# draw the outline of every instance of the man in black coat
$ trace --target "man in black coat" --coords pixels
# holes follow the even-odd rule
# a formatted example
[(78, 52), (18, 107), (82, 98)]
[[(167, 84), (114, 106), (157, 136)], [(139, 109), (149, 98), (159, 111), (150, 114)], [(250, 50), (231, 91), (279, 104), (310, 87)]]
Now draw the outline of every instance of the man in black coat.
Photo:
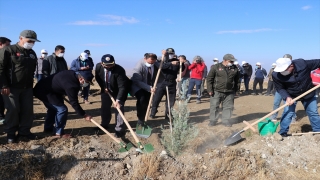
[[(117, 64), (115, 64), (115, 60), (113, 56), (108, 54), (102, 56), (101, 63), (96, 64), (95, 77), (101, 89), (101, 125), (106, 129), (107, 129), (111, 119), (111, 107), (113, 103), (108, 94), (110, 93), (116, 102), (115, 106), (121, 110), (124, 114), (124, 106), (131, 84), (129, 79), (126, 75), (124, 68)], [(116, 133), (115, 136), (119, 138), (125, 135), (125, 131), (124, 122), (117, 110), (115, 116), (116, 125), (115, 129)]]
[(78, 99), (78, 94), (80, 87), (84, 87), (88, 86), (91, 82), (93, 78), (93, 74), (85, 74), (81, 75), (71, 70), (66, 70), (50, 76), (46, 78), (39, 81), (34, 88), (34, 96), (43, 102), (47, 109), (47, 115), (45, 121), (44, 128), (44, 132), (49, 133), (53, 132), (57, 137), (62, 137), (67, 138), (71, 136), (64, 133), (64, 128), (66, 124), (68, 113), (68, 109), (64, 102), (64, 96), (67, 95), (71, 105), (74, 108), (78, 115), (83, 116), (85, 120), (90, 121), (92, 117), (90, 115), (86, 114), (79, 104)]

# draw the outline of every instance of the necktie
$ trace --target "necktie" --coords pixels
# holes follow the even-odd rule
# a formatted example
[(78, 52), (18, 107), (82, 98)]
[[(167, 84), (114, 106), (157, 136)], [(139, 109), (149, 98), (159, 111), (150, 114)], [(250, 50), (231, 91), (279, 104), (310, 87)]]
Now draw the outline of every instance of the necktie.
[(106, 84), (106, 88), (110, 89), (109, 88), (108, 86), (109, 80), (109, 72), (110, 71), (106, 70), (106, 76), (105, 74), (106, 80), (105, 78)]
[(148, 67), (147, 80), (147, 84), (151, 86), (151, 75), (152, 71), (151, 73), (151, 67)]

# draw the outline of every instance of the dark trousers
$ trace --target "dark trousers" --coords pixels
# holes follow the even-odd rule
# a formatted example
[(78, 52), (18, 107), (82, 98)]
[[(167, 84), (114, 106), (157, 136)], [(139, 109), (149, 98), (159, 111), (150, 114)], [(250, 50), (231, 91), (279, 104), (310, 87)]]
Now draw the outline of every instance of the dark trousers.
[(250, 77), (248, 75), (244, 75), (243, 80), (244, 78), (244, 82), (245, 90), (247, 93), (249, 89), (249, 85)]
[(265, 93), (269, 95), (270, 94), (274, 94), (275, 93), (274, 90), (274, 85), (273, 81), (270, 81), (269, 79), (268, 83), (267, 92)]
[(57, 135), (63, 135), (64, 133), (64, 129), (66, 125), (68, 114), (68, 110), (67, 106), (63, 104), (63, 105), (60, 106), (54, 105), (48, 102), (43, 102), (47, 109), (47, 113), (44, 126), (44, 130), (51, 130)]
[(261, 93), (262, 93), (263, 89), (263, 79), (261, 79), (255, 78), (253, 84), (253, 93), (257, 93), (256, 88), (257, 84), (259, 84), (260, 91), (258, 92)]
[(82, 92), (83, 98), (84, 100), (88, 100), (89, 93), (90, 89), (90, 85), (87, 86), (82, 88), (83, 89)]
[(230, 118), (231, 118), (234, 105), (234, 93), (232, 92), (228, 93), (224, 93), (215, 91), (213, 96), (210, 97), (210, 121), (214, 122), (215, 123), (217, 122), (219, 115), (219, 106), (221, 102), (222, 104), (222, 120), (221, 120), (223, 124), (230, 124)]
[(37, 80), (38, 83), (41, 79), (45, 78), (44, 77), (43, 74), (39, 74), (35, 75), (35, 76)]
[[(157, 113), (157, 109), (160, 103), (163, 96), (166, 96), (165, 105), (166, 111), (165, 109), (165, 113), (166, 117), (169, 113), (168, 104), (168, 98), (169, 98), (170, 104), (170, 108), (172, 108), (174, 106), (176, 94), (176, 81), (172, 82), (165, 81), (160, 84), (157, 85), (157, 87), (152, 104), (152, 106), (151, 115), (155, 115)], [(168, 86), (169, 96), (169, 97), (167, 97), (166, 86)]]
[(4, 101), (5, 107), (7, 110), (5, 118), (5, 130), (8, 135), (12, 135), (16, 133), (17, 130), (20, 135), (27, 135), (31, 133), (30, 130), (32, 126), (33, 120), (33, 89), (31, 88), (22, 89), (18, 88), (10, 88), (10, 96), (2, 95)]
[(0, 94), (0, 120), (1, 120), (5, 118), (5, 113), (4, 115), (5, 109), (5, 107), (3, 98)]
[(145, 89), (141, 89), (137, 91), (134, 96), (135, 96), (137, 100), (136, 103), (137, 114), (138, 120), (143, 121), (145, 120), (145, 117), (149, 102), (151, 94), (150, 92), (143, 90)]
[[(101, 125), (104, 126), (108, 126), (110, 123), (112, 115), (111, 108), (112, 110), (113, 103), (111, 99), (108, 94), (103, 92), (102, 94), (101, 92)], [(124, 121), (123, 120), (117, 109), (115, 109), (115, 119), (116, 125), (115, 130), (119, 132), (121, 131), (125, 131)], [(119, 104), (121, 104), (120, 110), (124, 115), (124, 103), (126, 102), (121, 102), (120, 100)], [(116, 101), (115, 97), (114, 100)]]

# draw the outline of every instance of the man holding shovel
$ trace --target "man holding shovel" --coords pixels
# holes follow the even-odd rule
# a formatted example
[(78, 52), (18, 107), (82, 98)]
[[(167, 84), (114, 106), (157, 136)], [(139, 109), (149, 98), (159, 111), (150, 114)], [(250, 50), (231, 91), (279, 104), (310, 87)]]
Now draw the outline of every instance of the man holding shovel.
[[(124, 106), (131, 84), (129, 79), (126, 75), (126, 72), (123, 67), (115, 63), (115, 59), (111, 54), (102, 55), (101, 62), (96, 65), (95, 74), (95, 78), (101, 89), (101, 126), (107, 129), (111, 119), (111, 106), (113, 103), (108, 93), (115, 99), (115, 106), (119, 108), (123, 114), (124, 112)], [(117, 110), (115, 116), (116, 120), (115, 135), (118, 139), (125, 135), (125, 130), (124, 121)]]
[[(291, 122), (291, 118), (295, 112), (295, 107), (293, 99), (294, 98), (302, 94), (310, 89), (314, 86), (311, 79), (310, 75), (311, 71), (320, 67), (320, 59), (312, 60), (297, 59), (292, 61), (288, 58), (279, 58), (276, 62), (276, 67), (272, 75), (275, 87), (277, 91), (290, 107), (285, 108), (280, 122), (280, 129), (279, 134), (284, 137), (288, 136), (289, 127)], [(320, 118), (318, 113), (317, 104), (317, 100), (315, 96), (315, 92), (313, 91), (300, 99), (299, 101), (301, 101), (309, 118), (310, 123), (314, 132), (320, 132)]]

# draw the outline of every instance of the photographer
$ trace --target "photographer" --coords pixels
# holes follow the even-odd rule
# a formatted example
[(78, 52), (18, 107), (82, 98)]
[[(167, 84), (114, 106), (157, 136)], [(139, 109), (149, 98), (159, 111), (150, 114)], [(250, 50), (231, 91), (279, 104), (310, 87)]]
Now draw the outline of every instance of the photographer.
[(196, 103), (199, 104), (201, 103), (201, 87), (203, 75), (204, 70), (206, 65), (205, 64), (201, 56), (195, 56), (193, 60), (193, 63), (187, 68), (192, 71), (191, 72), (190, 77), (189, 84), (188, 95), (187, 93), (188, 102), (190, 102), (191, 94), (194, 87), (194, 85), (196, 85), (196, 89), (197, 99)]

